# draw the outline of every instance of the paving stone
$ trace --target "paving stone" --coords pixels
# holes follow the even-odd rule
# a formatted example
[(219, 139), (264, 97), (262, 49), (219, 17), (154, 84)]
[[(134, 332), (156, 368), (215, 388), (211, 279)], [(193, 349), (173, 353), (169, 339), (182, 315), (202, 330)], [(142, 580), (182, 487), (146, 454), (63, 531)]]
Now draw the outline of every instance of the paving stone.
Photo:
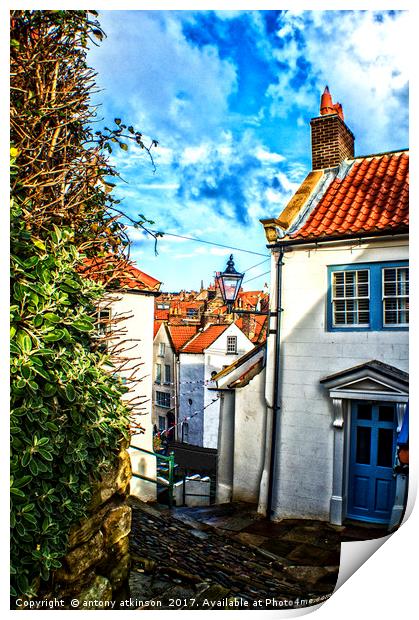
[(248, 526), (244, 528), (244, 532), (263, 535), (269, 537), (281, 537), (284, 535), (294, 527), (294, 525), (288, 525), (287, 523), (283, 523), (273, 522), (263, 518), (264, 519), (257, 520)]
[(278, 556), (286, 558), (287, 556), (295, 550), (297, 546), (295, 542), (291, 541), (286, 541), (281, 538), (279, 539), (271, 539), (271, 538), (261, 545), (261, 549), (268, 551)]
[(250, 516), (242, 516), (232, 515), (234, 516), (224, 518), (220, 518), (216, 519), (211, 524), (219, 529), (239, 532), (240, 531), (254, 522), (254, 518)]
[(313, 526), (303, 526), (299, 527), (295, 527), (281, 538), (284, 541), (307, 543), (321, 547), (325, 547), (329, 549), (333, 546), (338, 547), (340, 546), (340, 537), (337, 533), (324, 529)]
[[(322, 578), (326, 575), (330, 576), (330, 572), (327, 568), (314, 566), (289, 566), (284, 569), (285, 573), (290, 576), (297, 581), (309, 586), (313, 586)], [(337, 570), (334, 574), (335, 580), (335, 584), (337, 580)]]
[[(321, 567), (321, 561), (330, 556), (330, 548), (323, 549), (294, 540), (284, 540), (283, 536), (299, 527), (314, 527), (314, 523), (300, 522), (288, 524), (280, 530), (269, 526), (267, 530), (271, 538), (262, 534), (267, 532), (261, 527), (262, 519), (257, 519), (247, 526), (250, 516), (245, 511), (243, 515), (238, 514), (237, 507), (230, 506), (195, 508), (189, 513), (176, 511), (176, 519), (168, 511), (156, 513), (148, 509), (143, 511), (140, 504), (133, 504), (131, 544), (134, 561), (130, 582), (136, 591), (145, 594), (148, 588), (148, 595), (167, 602), (170, 592), (178, 592), (181, 599), (182, 588), (187, 592), (192, 590), (195, 596), (205, 594), (209, 587), (220, 588), (221, 596), (242, 596), (247, 599), (305, 597), (317, 588), (317, 593), (332, 592), (334, 584), (326, 572), (317, 573), (318, 578), (313, 587), (298, 577), (298, 573), (284, 573), (284, 566), (300, 564)], [(211, 521), (243, 528), (239, 533), (234, 529), (222, 531), (207, 524)], [(195, 517), (205, 518), (208, 523), (198, 523)], [(148, 558), (150, 562), (145, 569), (144, 558)], [(308, 553), (309, 561), (304, 556), (304, 550)], [(171, 607), (159, 607), (167, 610)]]
[(259, 547), (268, 540), (268, 537), (254, 534), (247, 532), (241, 531), (233, 537), (240, 542)]
[(335, 565), (339, 566), (340, 558), (340, 553), (321, 549), (316, 546), (308, 544), (302, 544), (297, 547), (287, 556), (289, 561), (290, 560), (303, 565), (309, 564), (314, 566)]

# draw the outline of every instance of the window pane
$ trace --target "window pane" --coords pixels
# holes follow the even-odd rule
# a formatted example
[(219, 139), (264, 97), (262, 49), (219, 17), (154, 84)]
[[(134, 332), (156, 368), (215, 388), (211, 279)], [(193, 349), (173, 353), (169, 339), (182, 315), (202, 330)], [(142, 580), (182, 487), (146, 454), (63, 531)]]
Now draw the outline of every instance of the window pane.
[(170, 394), (168, 393), (156, 391), (156, 402), (158, 406), (165, 407), (170, 407)]
[(369, 325), (369, 270), (349, 270), (351, 271), (337, 272), (332, 272), (333, 316), (333, 324), (338, 326), (353, 325), (360, 325), (365, 326)]
[(393, 422), (394, 420), (394, 407), (392, 406), (380, 406), (379, 409), (379, 421), (382, 422)]
[(372, 406), (369, 404), (359, 404), (357, 408), (357, 415), (358, 419), (363, 420), (371, 420), (372, 412)]
[(227, 352), (230, 353), (236, 353), (237, 351), (237, 337), (235, 336), (228, 336), (227, 339)]
[(357, 429), (356, 461), (356, 463), (363, 464), (370, 464), (371, 452), (371, 427), (363, 427), (359, 426)]
[(377, 461), (377, 465), (385, 467), (392, 467), (393, 463), (393, 430), (389, 429), (379, 428), (378, 431), (378, 438)]
[(409, 267), (398, 267), (396, 268), (383, 268), (383, 320), (385, 325), (407, 325), (409, 322)]
[(166, 429), (166, 418), (163, 416), (159, 416), (159, 430), (161, 431)]

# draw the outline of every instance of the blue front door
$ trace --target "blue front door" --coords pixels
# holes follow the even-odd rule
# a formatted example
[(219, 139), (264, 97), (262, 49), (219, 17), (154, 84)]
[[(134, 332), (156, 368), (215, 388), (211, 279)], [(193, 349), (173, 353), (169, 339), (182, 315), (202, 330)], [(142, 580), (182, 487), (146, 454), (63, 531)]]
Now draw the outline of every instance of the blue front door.
[(389, 523), (394, 500), (395, 488), (395, 480), (393, 476), (393, 468), (396, 445), (396, 415), (394, 403), (372, 403), (359, 401), (352, 403), (351, 420), (349, 481), (347, 517), (359, 520), (378, 523)]

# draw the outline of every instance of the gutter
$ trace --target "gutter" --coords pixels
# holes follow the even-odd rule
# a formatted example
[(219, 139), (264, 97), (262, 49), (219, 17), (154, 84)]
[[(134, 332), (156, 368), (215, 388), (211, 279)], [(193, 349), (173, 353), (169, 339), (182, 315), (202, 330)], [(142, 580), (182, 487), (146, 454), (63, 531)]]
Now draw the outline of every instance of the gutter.
[(274, 243), (267, 246), (268, 249), (275, 250), (296, 246), (307, 245), (317, 246), (319, 244), (329, 243), (352, 240), (354, 242), (364, 243), (371, 239), (381, 238), (382, 239), (392, 239), (396, 236), (408, 236), (409, 232), (407, 228), (404, 230), (400, 230), (390, 233), (387, 231), (379, 231), (371, 232), (366, 235), (361, 235), (357, 236), (353, 234), (339, 235), (318, 238), (318, 239), (312, 237), (300, 239), (281, 239), (279, 243)]

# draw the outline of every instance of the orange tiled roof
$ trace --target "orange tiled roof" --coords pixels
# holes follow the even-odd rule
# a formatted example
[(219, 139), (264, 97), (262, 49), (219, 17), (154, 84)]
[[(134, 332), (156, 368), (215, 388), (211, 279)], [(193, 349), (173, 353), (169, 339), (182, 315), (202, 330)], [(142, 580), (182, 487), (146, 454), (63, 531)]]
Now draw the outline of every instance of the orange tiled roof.
[(155, 311), (155, 320), (160, 321), (165, 321), (169, 319), (169, 310), (167, 309), (162, 309), (156, 308)]
[(179, 301), (175, 300), (170, 302), (170, 314), (174, 313), (175, 309), (179, 313), (186, 313), (187, 309), (192, 308), (198, 310), (204, 307), (204, 301), (193, 301), (195, 300), (187, 301)]
[(359, 235), (375, 232), (402, 232), (408, 229), (409, 171), (409, 160), (408, 151), (388, 153), (349, 160), (350, 164), (345, 173), (348, 161), (344, 162), (337, 176), (330, 184), (317, 205), (300, 228), (287, 237), (293, 239), (330, 237), (344, 235)]
[(172, 315), (169, 319), (168, 324), (173, 325), (179, 326), (184, 325), (184, 318), (181, 316), (180, 315), (176, 316)]
[[(124, 267), (122, 277), (118, 277), (117, 282), (118, 288), (123, 289), (128, 289), (140, 291), (158, 291), (160, 287), (161, 282), (145, 273), (140, 270), (132, 264), (127, 263)], [(84, 259), (81, 271), (85, 276), (94, 280), (101, 280), (105, 274), (108, 278), (112, 273), (112, 262), (100, 257), (91, 259)], [(120, 261), (116, 264), (119, 266)], [(116, 279), (113, 281), (116, 283)]]
[(197, 326), (170, 325), (167, 325), (175, 352), (178, 352), (197, 332)]
[(203, 331), (199, 333), (182, 348), (181, 351), (183, 353), (201, 353), (213, 343), (230, 325), (211, 325)]
[(153, 339), (155, 338), (159, 329), (162, 324), (163, 323), (155, 320), (154, 322), (153, 333)]
[(250, 334), (247, 334), (246, 323), (241, 316), (235, 322), (236, 326), (248, 336), (252, 343), (257, 344), (263, 342), (266, 338), (266, 333), (268, 324), (267, 321), (267, 316), (263, 315), (250, 315), (251, 327), (253, 332), (253, 336), (254, 337), (250, 338)]

